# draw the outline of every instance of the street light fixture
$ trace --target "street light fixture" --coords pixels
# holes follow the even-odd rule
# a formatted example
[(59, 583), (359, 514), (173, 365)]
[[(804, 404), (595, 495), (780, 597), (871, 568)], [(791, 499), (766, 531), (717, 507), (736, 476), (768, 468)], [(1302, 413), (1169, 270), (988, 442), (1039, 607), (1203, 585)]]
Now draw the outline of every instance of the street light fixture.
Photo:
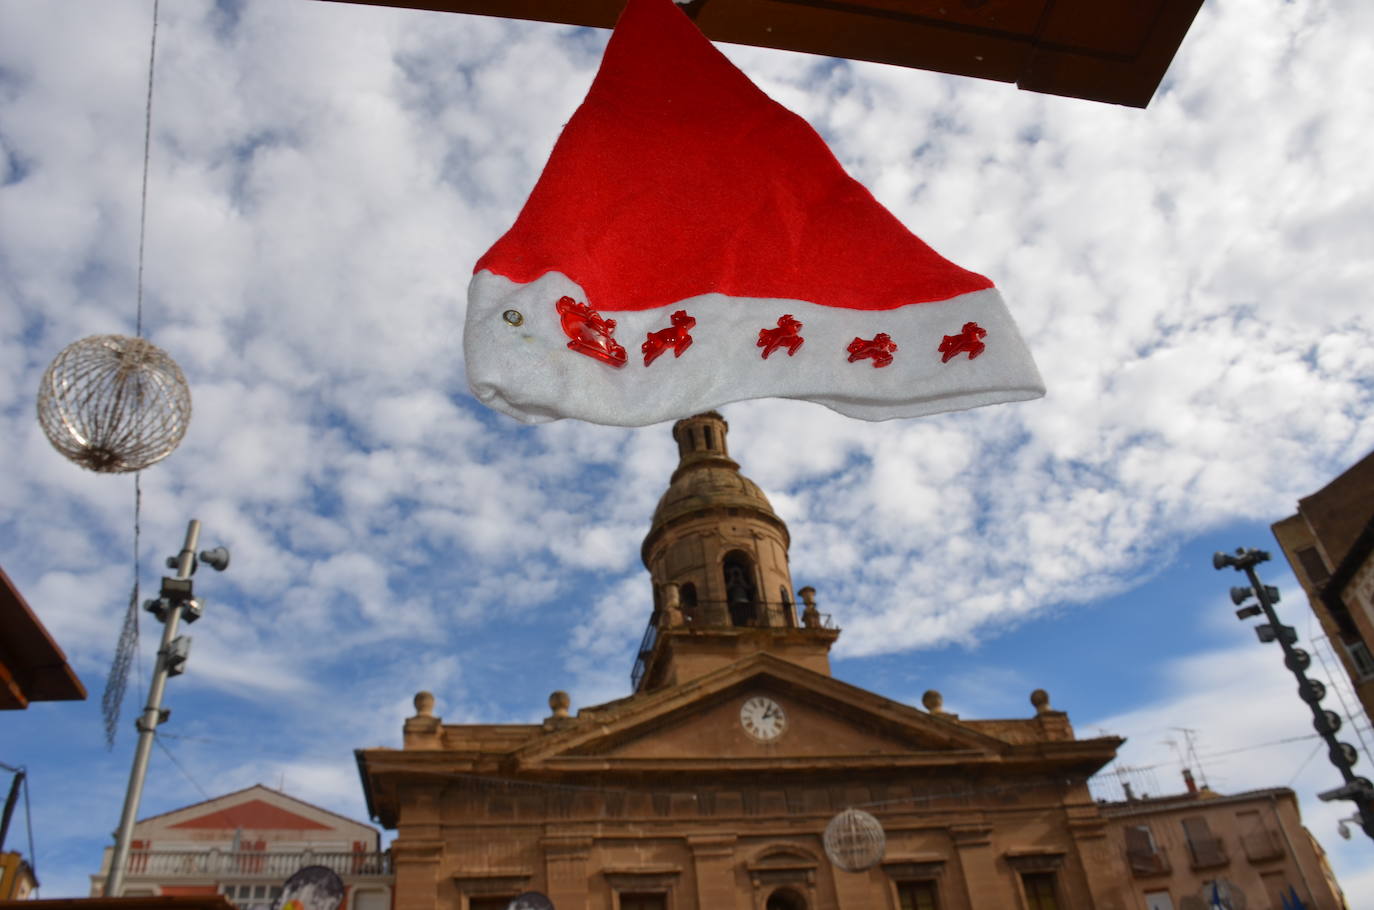
[[(1320, 708), (1320, 703), (1327, 693), (1326, 685), (1319, 680), (1308, 679), (1305, 672), (1310, 665), (1310, 656), (1305, 650), (1294, 647), (1298, 636), (1295, 629), (1280, 622), (1274, 607), (1280, 600), (1278, 589), (1261, 583), (1254, 567), (1271, 557), (1265, 550), (1239, 548), (1234, 555), (1221, 552), (1214, 553), (1213, 565), (1216, 570), (1231, 568), (1245, 573), (1250, 587), (1232, 587), (1229, 594), (1234, 605), (1240, 606), (1253, 596), (1259, 602), (1236, 611), (1237, 618), (1243, 620), (1263, 614), (1268, 621), (1254, 627), (1261, 643), (1278, 642), (1284, 654), (1284, 664), (1298, 680), (1298, 695), (1312, 710), (1314, 730), (1327, 742), (1329, 760), (1342, 773), (1345, 785), (1317, 794), (1322, 801), (1351, 800), (1359, 811), (1351, 820), (1358, 822), (1365, 833), (1374, 840), (1374, 788), (1366, 778), (1356, 776), (1352, 769), (1358, 758), (1358, 752), (1350, 744), (1338, 741), (1335, 736), (1341, 725), (1340, 717), (1332, 711)], [(1340, 831), (1343, 837), (1350, 837), (1343, 820)]]
[[(145, 601), (143, 606), (165, 625), (154, 668), (146, 706), (136, 722), (139, 735), (110, 868), (103, 889), (104, 897), (120, 897), (131, 846), (133, 829), (141, 797), (156, 729), (171, 713), (161, 706), (166, 681), (185, 672), (191, 641), (189, 636), (177, 636), (177, 627), (183, 619), (189, 626), (203, 614), (203, 603), (194, 597), (192, 577), (198, 565), (196, 553), (200, 532), (200, 522), (194, 519), (189, 522), (183, 548), (177, 556), (167, 558), (167, 566), (177, 571), (176, 577), (163, 577), (158, 597)], [(199, 559), (220, 572), (229, 565), (229, 551), (222, 546), (201, 553)]]

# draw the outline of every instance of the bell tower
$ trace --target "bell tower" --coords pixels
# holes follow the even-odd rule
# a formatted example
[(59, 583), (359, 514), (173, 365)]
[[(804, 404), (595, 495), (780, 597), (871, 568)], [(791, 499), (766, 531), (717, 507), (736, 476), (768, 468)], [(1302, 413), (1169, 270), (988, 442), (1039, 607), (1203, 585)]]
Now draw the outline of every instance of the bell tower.
[(828, 674), (828, 649), (838, 635), (815, 610), (813, 592), (808, 587), (800, 592), (807, 607), (801, 618), (797, 615), (788, 559), (790, 533), (758, 486), (740, 473), (739, 465), (728, 456), (728, 424), (716, 411), (679, 420), (672, 429), (680, 460), (656, 509), (640, 553), (653, 583), (654, 609), (634, 671), (636, 691), (648, 691), (687, 680), (763, 649)]

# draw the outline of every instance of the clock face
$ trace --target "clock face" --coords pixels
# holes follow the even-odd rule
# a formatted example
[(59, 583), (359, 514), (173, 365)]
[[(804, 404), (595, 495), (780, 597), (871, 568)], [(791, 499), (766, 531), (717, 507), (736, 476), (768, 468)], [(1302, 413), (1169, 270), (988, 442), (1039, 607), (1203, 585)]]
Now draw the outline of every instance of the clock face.
[(744, 702), (740, 710), (740, 721), (747, 734), (762, 742), (770, 742), (778, 738), (786, 730), (787, 720), (782, 707), (774, 700), (765, 696), (752, 696)]

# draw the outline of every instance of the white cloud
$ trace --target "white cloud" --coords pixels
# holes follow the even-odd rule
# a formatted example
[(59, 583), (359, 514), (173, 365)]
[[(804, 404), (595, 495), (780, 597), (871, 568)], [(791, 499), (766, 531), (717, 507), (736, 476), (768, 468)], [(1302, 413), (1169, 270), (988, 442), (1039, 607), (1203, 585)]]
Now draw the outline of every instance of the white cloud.
[[(546, 689), (569, 688), (578, 706), (619, 697), (652, 600), (637, 548), (676, 459), (666, 426), (629, 431), (566, 423), (528, 429), (480, 409), (465, 392), (459, 334), (470, 265), (513, 219), (556, 137), (588, 86), (606, 33), (478, 17), (396, 11), (351, 4), (189, 1), (162, 7), (150, 180), (145, 310), (147, 333), (180, 361), (192, 383), (196, 414), (181, 450), (143, 475), (144, 588), (195, 517), (235, 554), (229, 573), (196, 576), (208, 604), (181, 696), (261, 731), (308, 713), (338, 727), (307, 755), (206, 754), (207, 767), (244, 782), (295, 761), (304, 769), (364, 742), (393, 740), (414, 689), (433, 687), (451, 720), (537, 719)], [(1044, 401), (919, 420), (866, 425), (804, 403), (768, 401), (730, 406), (732, 452), (791, 526), (793, 574), (846, 629), (836, 654), (852, 658), (976, 641), (1129, 586), (1193, 535), (1240, 520), (1272, 520), (1374, 446), (1374, 321), (1367, 312), (1374, 180), (1364, 162), (1374, 108), (1367, 3), (1240, 1), (1204, 6), (1157, 99), (1144, 112), (1030, 94), (1002, 85), (758, 49), (726, 48), (767, 90), (814, 121), (847, 165), (906, 223), (952, 261), (989, 274), (1004, 292), (1050, 386)], [(133, 330), (148, 4), (131, 0), (0, 5), (0, 470), (0, 559), (88, 680), (104, 677), (131, 577), (131, 482), (79, 472), (49, 449), (33, 419), (33, 391), (48, 360), (66, 343), (93, 332)], [(1203, 711), (1230, 678), (1205, 674), (1196, 696), (1156, 711)], [(1224, 728), (1241, 743), (1258, 740), (1270, 719), (1238, 713)], [(319, 798), (342, 797), (348, 771), (325, 773)]]

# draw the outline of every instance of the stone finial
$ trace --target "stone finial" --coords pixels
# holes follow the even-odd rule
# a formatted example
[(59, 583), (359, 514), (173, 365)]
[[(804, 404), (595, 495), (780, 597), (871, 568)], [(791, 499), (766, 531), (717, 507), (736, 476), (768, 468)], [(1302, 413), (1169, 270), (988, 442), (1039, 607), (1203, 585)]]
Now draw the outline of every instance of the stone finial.
[(571, 701), (569, 694), (561, 690), (556, 690), (549, 695), (548, 704), (552, 712), (553, 718), (568, 718), (569, 712)]
[(414, 696), (415, 715), (406, 719), (403, 724), (403, 741), (405, 749), (439, 749), (441, 737), (441, 719), (433, 715), (435, 697), (431, 692), (422, 690)]
[(802, 599), (804, 606), (802, 614), (802, 622), (804, 627), (810, 629), (821, 628), (822, 624), (821, 616), (816, 606), (814, 588), (808, 586), (799, 590), (798, 594)]
[(1042, 689), (1036, 689), (1029, 696), (1030, 703), (1035, 707), (1037, 714), (1043, 714), (1051, 711), (1050, 697), (1046, 690)]
[(943, 706), (943, 698), (941, 693), (933, 688), (925, 692), (922, 697), (922, 704), (930, 713), (938, 713), (942, 712)]

